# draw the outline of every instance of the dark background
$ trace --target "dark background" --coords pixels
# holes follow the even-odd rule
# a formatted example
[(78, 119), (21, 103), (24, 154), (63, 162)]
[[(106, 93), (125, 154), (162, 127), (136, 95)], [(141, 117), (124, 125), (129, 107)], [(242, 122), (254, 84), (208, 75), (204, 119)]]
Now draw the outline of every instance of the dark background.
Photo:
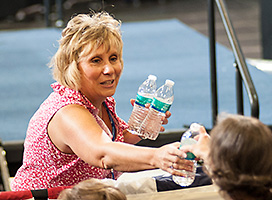
[[(207, 4), (208, 0), (104, 0), (104, 9), (114, 14), (119, 19), (125, 22), (130, 21), (140, 21), (162, 19), (176, 18), (203, 34), (208, 35), (207, 24)], [(272, 59), (272, 15), (270, 11), (272, 10), (272, 0), (226, 0), (229, 12), (243, 51), (247, 58), (261, 58)], [(1, 2), (0, 11), (0, 30), (7, 29), (20, 29), (46, 27), (45, 17), (44, 0), (10, 0)], [(103, 1), (99, 0), (62, 0), (62, 10), (61, 17), (64, 22), (63, 25), (67, 22), (74, 13), (87, 13), (90, 9), (97, 10), (101, 10)], [(216, 12), (216, 19), (217, 41), (225, 46), (229, 46), (219, 15)], [(59, 13), (57, 9), (55, 0), (50, 0), (50, 12), (48, 17), (51, 26), (55, 26)]]

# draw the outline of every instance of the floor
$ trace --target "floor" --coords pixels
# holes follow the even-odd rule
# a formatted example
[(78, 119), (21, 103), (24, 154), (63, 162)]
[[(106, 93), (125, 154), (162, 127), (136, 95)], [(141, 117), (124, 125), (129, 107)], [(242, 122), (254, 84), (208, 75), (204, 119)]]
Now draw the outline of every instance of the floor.
[[(137, 0), (130, 0), (117, 1), (109, 0), (104, 2), (104, 9), (114, 14), (116, 17), (124, 22), (129, 21), (141, 21), (176, 18), (204, 35), (208, 35), (208, 23), (207, 21), (208, 15), (207, 8), (208, 1), (198, 0), (147, 0), (143, 1)], [(259, 0), (227, 0), (226, 3), (229, 14), (242, 50), (246, 58), (262, 58), (262, 51), (260, 37), (260, 19), (259, 15), (260, 11)], [(6, 19), (0, 21), (0, 30), (7, 29), (21, 29), (37, 27), (44, 27), (45, 25), (43, 17), (40, 13), (40, 7), (35, 7), (33, 13), (28, 16), (23, 20), (19, 22), (14, 16), (10, 16)], [(64, 7), (63, 11), (64, 21), (67, 21), (73, 13), (88, 12), (89, 8), (96, 10), (101, 8), (101, 0), (77, 0), (78, 4), (71, 5), (72, 0), (66, 0), (64, 3)], [(216, 7), (216, 41), (230, 48), (229, 43)], [(56, 17), (56, 13), (53, 12), (50, 17), (53, 21)]]

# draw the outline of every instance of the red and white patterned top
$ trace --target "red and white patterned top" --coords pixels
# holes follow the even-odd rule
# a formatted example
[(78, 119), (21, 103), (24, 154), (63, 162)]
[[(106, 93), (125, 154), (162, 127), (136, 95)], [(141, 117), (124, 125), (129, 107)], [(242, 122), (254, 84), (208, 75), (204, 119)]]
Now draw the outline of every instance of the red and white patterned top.
[[(91, 102), (79, 92), (63, 86), (58, 83), (51, 84), (54, 92), (51, 93), (47, 99), (43, 102), (38, 110), (30, 120), (24, 145), (23, 165), (18, 170), (11, 186), (14, 191), (39, 189), (50, 188), (60, 186), (68, 186), (76, 184), (81, 181), (91, 178), (97, 178), (101, 179), (106, 178), (112, 178), (111, 171), (104, 169), (92, 166), (82, 160), (76, 154), (66, 154), (57, 149), (50, 139), (47, 132), (47, 127), (50, 120), (58, 110), (67, 105), (72, 104), (77, 104), (85, 107), (95, 118), (97, 122), (106, 133), (112, 138), (112, 135), (109, 129), (98, 115), (99, 110), (91, 104)], [(124, 142), (123, 130), (128, 128), (128, 126), (115, 112), (115, 102), (113, 97), (108, 97), (105, 101), (112, 115), (116, 128), (116, 137), (115, 141)], [(121, 172), (114, 171), (115, 177), (116, 178), (120, 176)]]

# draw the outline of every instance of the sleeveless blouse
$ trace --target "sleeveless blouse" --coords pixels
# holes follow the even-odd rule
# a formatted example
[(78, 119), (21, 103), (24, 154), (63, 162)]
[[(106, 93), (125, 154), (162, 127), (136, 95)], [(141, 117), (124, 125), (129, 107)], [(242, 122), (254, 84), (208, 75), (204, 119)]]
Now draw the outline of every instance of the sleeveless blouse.
[[(92, 178), (97, 178), (101, 179), (106, 178), (112, 178), (112, 171), (92, 166), (85, 162), (76, 155), (63, 153), (53, 144), (48, 135), (47, 130), (48, 123), (57, 111), (66, 105), (75, 104), (83, 106), (93, 115), (100, 126), (108, 135), (111, 139), (113, 137), (110, 131), (103, 121), (98, 115), (99, 110), (83, 95), (79, 92), (63, 86), (58, 83), (51, 84), (53, 91), (36, 112), (30, 120), (24, 145), (23, 165), (19, 168), (11, 185), (12, 190), (16, 191), (25, 190), (29, 190), (49, 188), (60, 186), (69, 186), (74, 185), (84, 180)], [(116, 132), (115, 142), (124, 142), (123, 131), (129, 127), (115, 112), (115, 102), (113, 97), (108, 97), (105, 102), (109, 110), (114, 121)], [(113, 169), (114, 177), (117, 178), (122, 174), (114, 170)]]

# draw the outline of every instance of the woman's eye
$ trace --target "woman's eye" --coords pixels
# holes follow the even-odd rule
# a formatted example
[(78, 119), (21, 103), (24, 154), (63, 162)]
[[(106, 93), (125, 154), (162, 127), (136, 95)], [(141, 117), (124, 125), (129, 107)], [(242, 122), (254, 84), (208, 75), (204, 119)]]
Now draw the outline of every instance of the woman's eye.
[(112, 56), (111, 58), (110, 56), (110, 61), (115, 62), (116, 62), (118, 58), (116, 57), (118, 56)]
[(94, 58), (90, 60), (92, 61), (90, 62), (95, 63), (100, 63), (101, 59), (97, 58)]

